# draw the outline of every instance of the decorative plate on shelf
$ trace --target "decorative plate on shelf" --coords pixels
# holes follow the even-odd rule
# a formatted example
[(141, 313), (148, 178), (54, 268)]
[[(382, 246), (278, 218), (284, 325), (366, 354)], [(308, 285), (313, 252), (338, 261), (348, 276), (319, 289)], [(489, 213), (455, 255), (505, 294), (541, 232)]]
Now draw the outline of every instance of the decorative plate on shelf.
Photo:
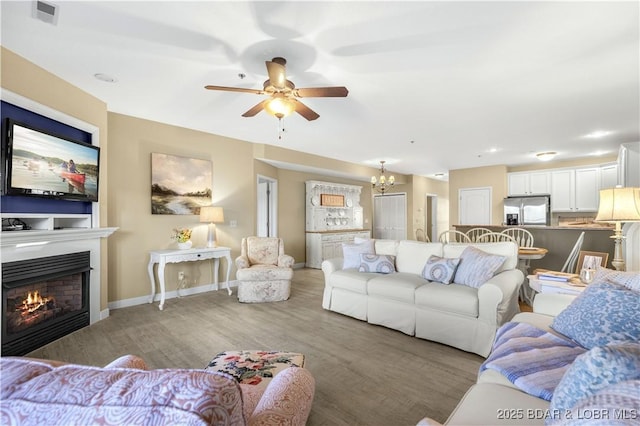
[(313, 196), (310, 201), (313, 206), (316, 206), (320, 204), (320, 198), (317, 196)]
[(346, 206), (348, 207), (352, 207), (353, 203), (351, 199), (347, 199), (346, 202)]

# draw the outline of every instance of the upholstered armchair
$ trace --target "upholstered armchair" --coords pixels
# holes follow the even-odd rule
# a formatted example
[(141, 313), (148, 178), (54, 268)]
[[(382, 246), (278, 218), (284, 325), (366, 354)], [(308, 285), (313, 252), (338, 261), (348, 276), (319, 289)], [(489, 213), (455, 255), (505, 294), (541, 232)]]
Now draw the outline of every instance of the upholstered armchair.
[(270, 237), (253, 237), (242, 238), (241, 247), (241, 254), (235, 261), (237, 270), (236, 277), (238, 281), (238, 301), (252, 303), (281, 301), (289, 299), (291, 282), (293, 274), (294, 257), (284, 254), (284, 244), (282, 238)]

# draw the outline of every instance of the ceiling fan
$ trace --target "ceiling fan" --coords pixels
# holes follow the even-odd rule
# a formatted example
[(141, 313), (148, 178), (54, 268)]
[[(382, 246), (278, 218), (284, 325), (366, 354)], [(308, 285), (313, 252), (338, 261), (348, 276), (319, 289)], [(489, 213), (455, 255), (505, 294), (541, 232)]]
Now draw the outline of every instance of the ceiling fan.
[(269, 78), (263, 83), (263, 90), (243, 88), (208, 85), (204, 88), (211, 90), (251, 93), (270, 96), (241, 115), (245, 117), (252, 117), (264, 109), (270, 114), (278, 118), (279, 120), (289, 115), (294, 111), (310, 121), (317, 119), (319, 115), (299, 100), (299, 98), (322, 97), (345, 97), (349, 94), (347, 88), (342, 86), (336, 87), (302, 88), (296, 88), (293, 82), (286, 79), (286, 60), (281, 57), (276, 57), (269, 61), (265, 61)]

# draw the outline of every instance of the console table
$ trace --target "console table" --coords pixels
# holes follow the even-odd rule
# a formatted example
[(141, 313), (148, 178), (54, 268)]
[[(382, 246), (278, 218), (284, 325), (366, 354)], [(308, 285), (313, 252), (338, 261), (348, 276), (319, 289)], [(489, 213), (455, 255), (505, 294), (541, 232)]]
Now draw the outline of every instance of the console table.
[(174, 250), (176, 249), (152, 251), (150, 253), (150, 260), (148, 266), (148, 272), (151, 284), (151, 293), (149, 303), (153, 303), (156, 292), (156, 286), (154, 274), (154, 265), (158, 263), (158, 274), (160, 289), (160, 300), (159, 309), (163, 310), (165, 299), (165, 278), (164, 271), (167, 263), (177, 263), (213, 259), (213, 272), (214, 282), (218, 288), (219, 259), (223, 257), (227, 259), (227, 270), (225, 283), (229, 295), (232, 294), (229, 284), (231, 265), (231, 249), (227, 247), (217, 247), (213, 248), (196, 248), (185, 250)]

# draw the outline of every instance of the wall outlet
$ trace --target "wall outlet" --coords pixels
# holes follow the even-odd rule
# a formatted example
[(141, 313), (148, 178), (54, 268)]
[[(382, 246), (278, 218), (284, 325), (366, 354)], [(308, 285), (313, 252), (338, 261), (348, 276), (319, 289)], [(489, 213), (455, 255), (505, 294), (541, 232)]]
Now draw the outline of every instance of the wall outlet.
[(234, 228), (237, 227), (237, 220), (230, 220), (230, 227)]
[(183, 280), (185, 279), (185, 273), (183, 271), (179, 271), (178, 274), (178, 280), (182, 281)]

